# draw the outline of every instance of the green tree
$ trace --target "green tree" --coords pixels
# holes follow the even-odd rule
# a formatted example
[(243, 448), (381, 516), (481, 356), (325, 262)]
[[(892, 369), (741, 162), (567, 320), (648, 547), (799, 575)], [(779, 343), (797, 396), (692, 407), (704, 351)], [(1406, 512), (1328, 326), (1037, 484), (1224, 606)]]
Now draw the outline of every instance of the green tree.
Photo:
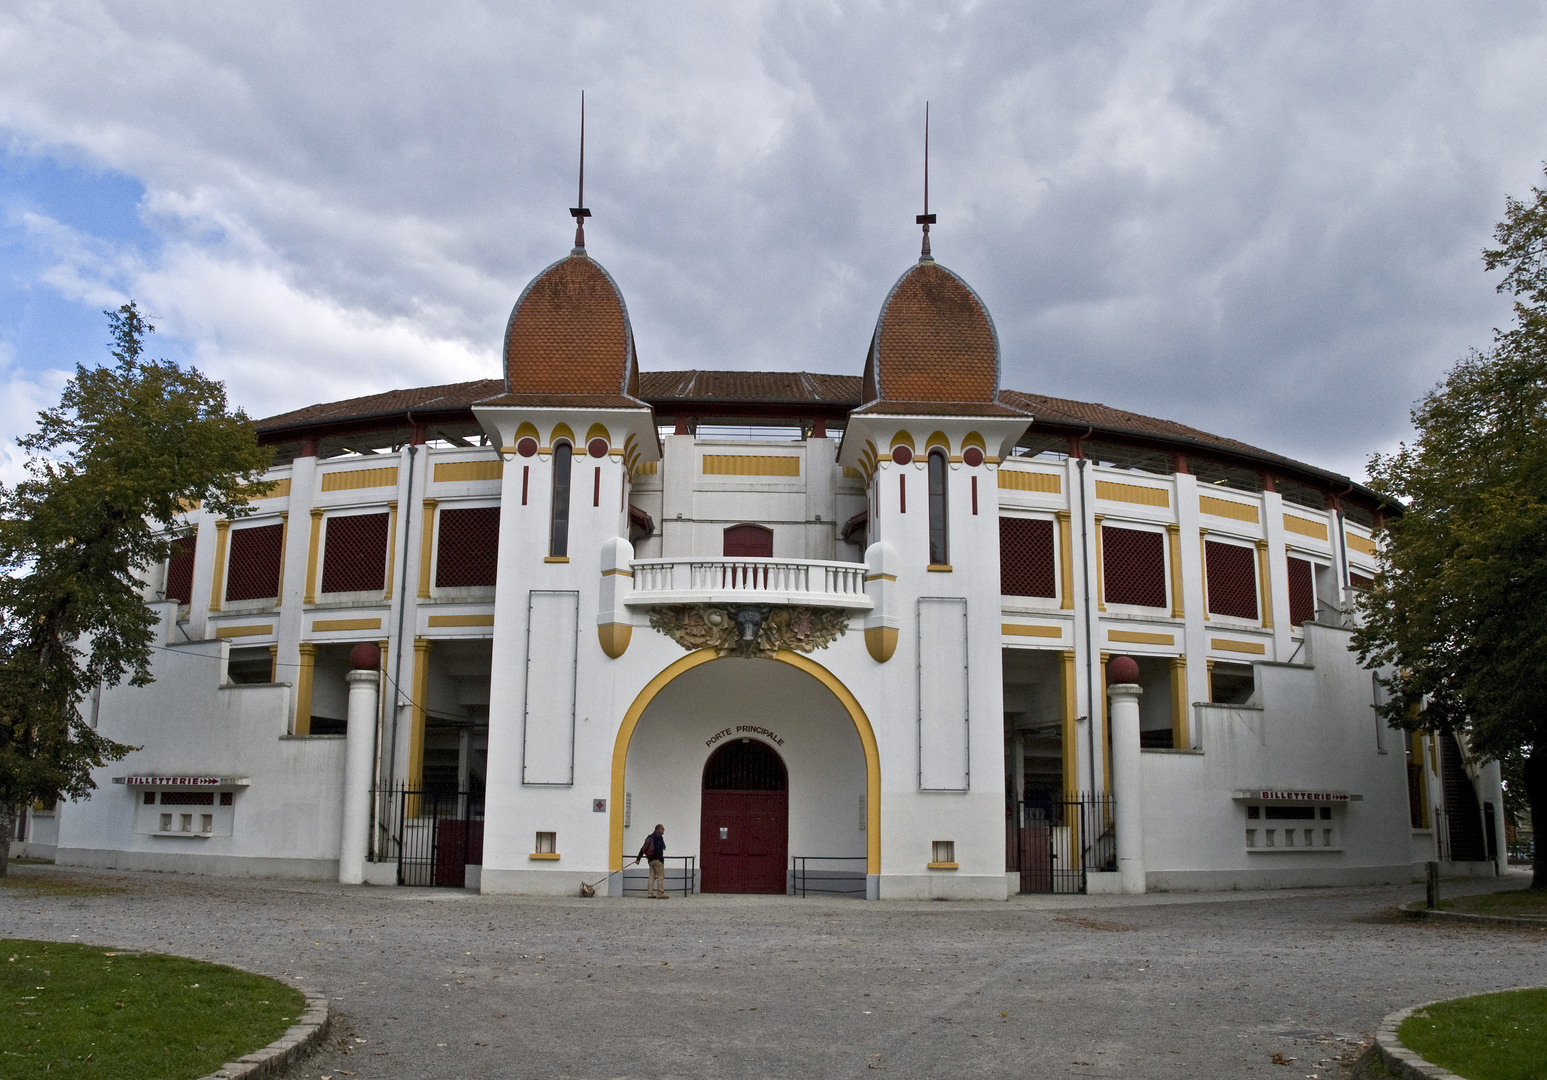
[[(142, 595), (144, 572), (168, 556), (180, 513), (196, 502), (221, 515), (238, 516), (270, 459), (242, 410), (230, 411), (222, 384), (174, 363), (142, 359), (145, 339), (153, 330), (131, 301), (109, 315), (116, 364), (77, 368), (57, 407), (40, 413), (36, 431), (19, 442), (30, 455), (26, 478), (10, 489), (0, 484), (0, 837), (10, 837), (16, 804), (87, 796), (95, 786), (90, 771), (134, 749), (98, 734), (81, 715), (82, 701), (99, 686), (149, 684), (155, 620)], [(0, 877), (6, 874), (9, 843), (0, 843)]]
[(1412, 412), (1417, 439), (1371, 461), (1372, 487), (1407, 504), (1405, 512), (1387, 525), (1381, 572), (1361, 604), (1365, 620), (1354, 641), (1364, 662), (1391, 665), (1395, 673), (1383, 680), (1390, 699), (1383, 712), (1395, 726), (1463, 731), (1473, 751), (1486, 759), (1521, 760), (1521, 775), (1537, 841), (1532, 888), (1547, 889), (1547, 862), (1541, 848), (1547, 836), (1547, 347), (1547, 191), (1533, 188), (1533, 202), (1507, 199), (1505, 220), (1494, 231), (1498, 246), (1483, 251), (1486, 268), (1507, 270), (1498, 289), (1515, 295), (1515, 325), (1496, 332), (1492, 349), (1464, 357)]

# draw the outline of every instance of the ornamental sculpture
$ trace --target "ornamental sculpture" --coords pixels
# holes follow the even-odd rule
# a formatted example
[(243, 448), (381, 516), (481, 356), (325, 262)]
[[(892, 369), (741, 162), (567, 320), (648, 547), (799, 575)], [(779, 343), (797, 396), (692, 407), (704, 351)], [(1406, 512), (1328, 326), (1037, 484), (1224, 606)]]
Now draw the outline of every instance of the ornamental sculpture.
[(739, 605), (699, 605), (662, 606), (650, 609), (650, 625), (690, 651), (712, 647), (720, 656), (771, 657), (781, 649), (806, 653), (825, 647), (847, 631), (850, 613), (842, 609), (801, 606)]

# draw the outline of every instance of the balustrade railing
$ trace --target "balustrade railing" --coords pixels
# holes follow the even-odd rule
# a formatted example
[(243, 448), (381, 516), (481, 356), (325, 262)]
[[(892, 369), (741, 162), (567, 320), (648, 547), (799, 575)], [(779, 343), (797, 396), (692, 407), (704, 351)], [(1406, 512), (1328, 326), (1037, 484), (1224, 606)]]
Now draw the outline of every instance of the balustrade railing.
[[(801, 602), (849, 607), (870, 607), (870, 601), (865, 592), (865, 564), (767, 558), (690, 558), (633, 561), (633, 590), (628, 603), (658, 603), (672, 594), (758, 594), (798, 598)], [(760, 598), (748, 595), (748, 601)]]

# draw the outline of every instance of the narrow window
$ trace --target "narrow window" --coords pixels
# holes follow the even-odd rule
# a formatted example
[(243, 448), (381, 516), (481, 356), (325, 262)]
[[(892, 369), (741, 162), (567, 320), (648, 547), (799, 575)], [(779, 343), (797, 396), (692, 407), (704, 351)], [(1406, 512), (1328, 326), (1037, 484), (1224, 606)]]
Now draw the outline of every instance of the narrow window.
[(1313, 566), (1311, 562), (1291, 556), (1287, 558), (1287, 571), (1290, 607), (1290, 621), (1293, 626), (1302, 626), (1307, 622), (1314, 621), (1316, 614), (1316, 598)]
[(553, 449), (553, 482), (552, 517), (550, 535), (550, 557), (567, 557), (570, 492), (572, 473), (572, 447), (567, 443), (559, 443)]
[(599, 507), (600, 491), (601, 481), (600, 468), (598, 465), (594, 472), (593, 499), (593, 507)]
[(536, 832), (535, 851), (540, 854), (556, 854), (556, 832)]
[(946, 478), (947, 465), (944, 453), (937, 450), (930, 453), (928, 460), (929, 506), (929, 537), (930, 547), (929, 560), (931, 564), (941, 565), (949, 563), (947, 519)]
[(978, 486), (977, 477), (973, 476), (970, 481), (971, 499), (971, 512), (973, 516), (977, 516), (978, 512)]
[(194, 564), (196, 552), (197, 538), (196, 533), (174, 540), (172, 553), (169, 560), (166, 582), (165, 595), (166, 599), (174, 599), (185, 605), (191, 603)]
[(522, 506), (527, 505), (528, 499), (529, 478), (530, 466), (523, 466), (522, 478), (521, 501)]

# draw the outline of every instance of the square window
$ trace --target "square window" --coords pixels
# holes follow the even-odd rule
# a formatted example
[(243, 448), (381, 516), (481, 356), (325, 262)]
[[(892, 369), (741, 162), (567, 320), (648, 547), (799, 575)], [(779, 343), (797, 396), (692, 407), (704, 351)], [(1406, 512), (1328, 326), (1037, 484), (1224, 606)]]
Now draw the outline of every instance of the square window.
[(219, 796), (219, 802), (221, 806), (231, 806), (233, 803), (233, 793), (229, 792), (221, 792)]
[(955, 863), (954, 846), (954, 841), (938, 841), (932, 841), (932, 862), (939, 863)]
[(143, 795), (143, 803), (146, 805), (154, 805), (156, 801), (156, 793), (153, 791), (146, 791)]
[(1321, 820), (1330, 820), (1332, 816), (1332, 812), (1331, 807), (1322, 807), (1320, 810), (1320, 816)]
[(1253, 820), (1259, 820), (1261, 815), (1260, 807), (1256, 805), (1248, 805), (1246, 809), (1247, 813), (1247, 818)]
[(551, 854), (556, 852), (556, 832), (536, 832), (535, 852), (539, 854)]

